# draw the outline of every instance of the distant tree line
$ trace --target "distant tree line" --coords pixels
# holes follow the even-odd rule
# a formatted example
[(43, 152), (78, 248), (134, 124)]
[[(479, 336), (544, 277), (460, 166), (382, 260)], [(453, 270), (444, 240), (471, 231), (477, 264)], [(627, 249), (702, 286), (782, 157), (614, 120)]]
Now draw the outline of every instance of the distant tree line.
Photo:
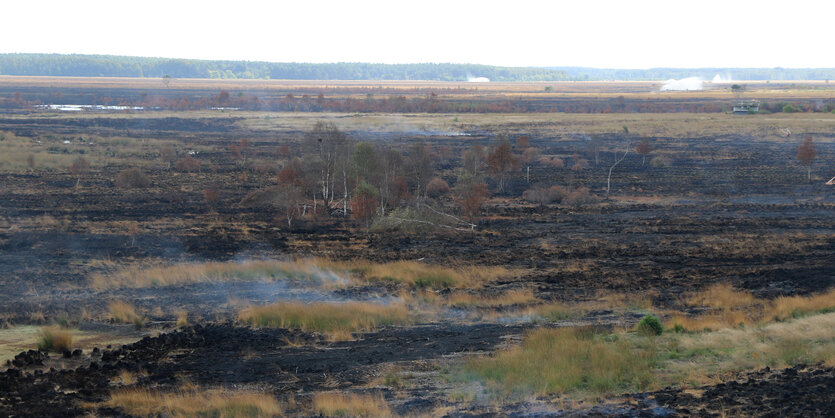
[(314, 64), (310, 63), (280, 63), (245, 61), (220, 61), (100, 55), (30, 54), (0, 54), (0, 75), (109, 77), (190, 78), (253, 79), (336, 80), (418, 80), (441, 81), (466, 81), (470, 76), (486, 77), (493, 81), (556, 81), (568, 79), (565, 72), (539, 68), (521, 68), (468, 64), (429, 63), (409, 64), (333, 63)]
[(835, 80), (835, 68), (698, 68), (661, 68), (639, 69), (608, 69), (581, 67), (546, 67), (546, 68), (566, 73), (569, 80), (618, 80), (655, 81), (693, 77), (700, 77), (706, 80), (712, 80), (717, 74), (724, 79), (747, 80)]

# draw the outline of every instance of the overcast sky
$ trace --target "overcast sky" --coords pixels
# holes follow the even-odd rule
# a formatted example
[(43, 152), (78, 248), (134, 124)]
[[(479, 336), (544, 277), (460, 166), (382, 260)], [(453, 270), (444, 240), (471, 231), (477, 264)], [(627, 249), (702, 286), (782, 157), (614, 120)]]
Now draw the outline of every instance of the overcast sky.
[(832, 38), (834, 1), (783, 1), (778, 8), (765, 1), (700, 1), (696, 2), (623, 0), (619, 1), (533, 1), (517, 0), (497, 2), (415, 0), (411, 1), (282, 1), (260, 2), (244, 0), (210, 1), (82, 1), (4, 1), (0, 5), (0, 52), (76, 53), (287, 62), (343, 62), (406, 63), (429, 62), (474, 63), (513, 66), (578, 66), (620, 68), (685, 67), (835, 67)]

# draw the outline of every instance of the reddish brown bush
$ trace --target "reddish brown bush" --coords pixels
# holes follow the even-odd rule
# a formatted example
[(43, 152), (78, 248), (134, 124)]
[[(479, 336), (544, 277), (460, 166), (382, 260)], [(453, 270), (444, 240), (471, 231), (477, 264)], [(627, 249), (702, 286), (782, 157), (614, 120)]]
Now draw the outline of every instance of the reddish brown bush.
[(145, 175), (141, 169), (137, 168), (130, 168), (122, 171), (118, 174), (114, 182), (116, 187), (121, 188), (148, 188), (151, 184), (150, 179)]
[(560, 169), (565, 167), (565, 163), (563, 159), (553, 156), (544, 156), (539, 158), (539, 163), (553, 168), (560, 168)]
[(201, 164), (201, 162), (190, 155), (189, 155), (179, 160), (175, 165), (175, 169), (179, 171), (188, 172), (199, 171)]
[(541, 205), (549, 203), (556, 202), (566, 205), (573, 206), (595, 203), (600, 199), (591, 194), (589, 189), (585, 187), (581, 187), (571, 190), (559, 185), (555, 185), (548, 188), (540, 186), (528, 190), (523, 193), (523, 199), (529, 202)]
[(464, 215), (466, 215), (471, 222), (480, 212), (482, 206), (487, 200), (489, 196), (486, 185), (482, 183), (470, 183), (468, 184), (459, 185), (457, 188), (456, 200)]
[(207, 204), (212, 205), (216, 203), (219, 199), (220, 195), (220, 193), (218, 190), (210, 188), (211, 189), (205, 189), (203, 192), (204, 199)]
[(450, 192), (450, 188), (447, 182), (442, 179), (438, 177), (433, 177), (430, 181), (427, 186), (426, 190), (429, 197), (434, 198), (438, 198), (446, 195)]
[(809, 181), (811, 181), (811, 167), (813, 162), (817, 155), (817, 153), (811, 136), (805, 136), (802, 142), (797, 150), (797, 160), (803, 165), (807, 166), (807, 173)]

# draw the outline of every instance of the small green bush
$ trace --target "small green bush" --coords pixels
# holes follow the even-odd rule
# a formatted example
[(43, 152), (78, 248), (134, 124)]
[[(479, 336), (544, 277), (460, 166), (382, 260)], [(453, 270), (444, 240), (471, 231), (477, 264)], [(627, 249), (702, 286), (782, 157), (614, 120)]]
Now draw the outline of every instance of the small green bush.
[(793, 113), (797, 111), (797, 109), (793, 106), (789, 104), (787, 104), (783, 106), (782, 111), (784, 113)]
[(638, 324), (637, 329), (640, 333), (648, 336), (661, 335), (663, 331), (663, 327), (659, 319), (654, 316), (650, 314), (645, 315)]

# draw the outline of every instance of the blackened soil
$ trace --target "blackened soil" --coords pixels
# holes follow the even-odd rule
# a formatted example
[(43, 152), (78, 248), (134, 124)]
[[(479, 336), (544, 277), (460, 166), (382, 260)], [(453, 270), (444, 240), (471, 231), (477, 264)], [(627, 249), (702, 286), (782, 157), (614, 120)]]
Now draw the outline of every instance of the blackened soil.
[[(83, 414), (78, 402), (99, 402), (105, 400), (111, 387), (110, 380), (122, 370), (142, 373), (138, 385), (175, 389), (186, 379), (199, 385), (224, 386), (251, 384), (267, 385), (276, 394), (329, 389), (344, 389), (369, 382), (374, 366), (385, 362), (430, 359), (461, 352), (488, 352), (505, 338), (523, 332), (523, 326), (485, 325), (427, 325), (401, 328), (394, 327), (363, 335), (356, 341), (330, 342), (318, 336), (280, 329), (255, 329), (223, 325), (199, 326), (142, 340), (115, 350), (88, 354), (91, 365), (69, 370), (40, 372), (36, 364), (8, 370), (0, 376), (0, 416), (62, 416)], [(109, 415), (117, 411), (99, 410), (100, 414)]]
[(822, 417), (835, 415), (835, 368), (818, 366), (799, 366), (773, 371), (767, 369), (742, 375), (737, 380), (701, 388), (704, 392), (699, 397), (676, 389), (660, 391), (651, 395), (657, 402), (683, 416), (773, 416)]

